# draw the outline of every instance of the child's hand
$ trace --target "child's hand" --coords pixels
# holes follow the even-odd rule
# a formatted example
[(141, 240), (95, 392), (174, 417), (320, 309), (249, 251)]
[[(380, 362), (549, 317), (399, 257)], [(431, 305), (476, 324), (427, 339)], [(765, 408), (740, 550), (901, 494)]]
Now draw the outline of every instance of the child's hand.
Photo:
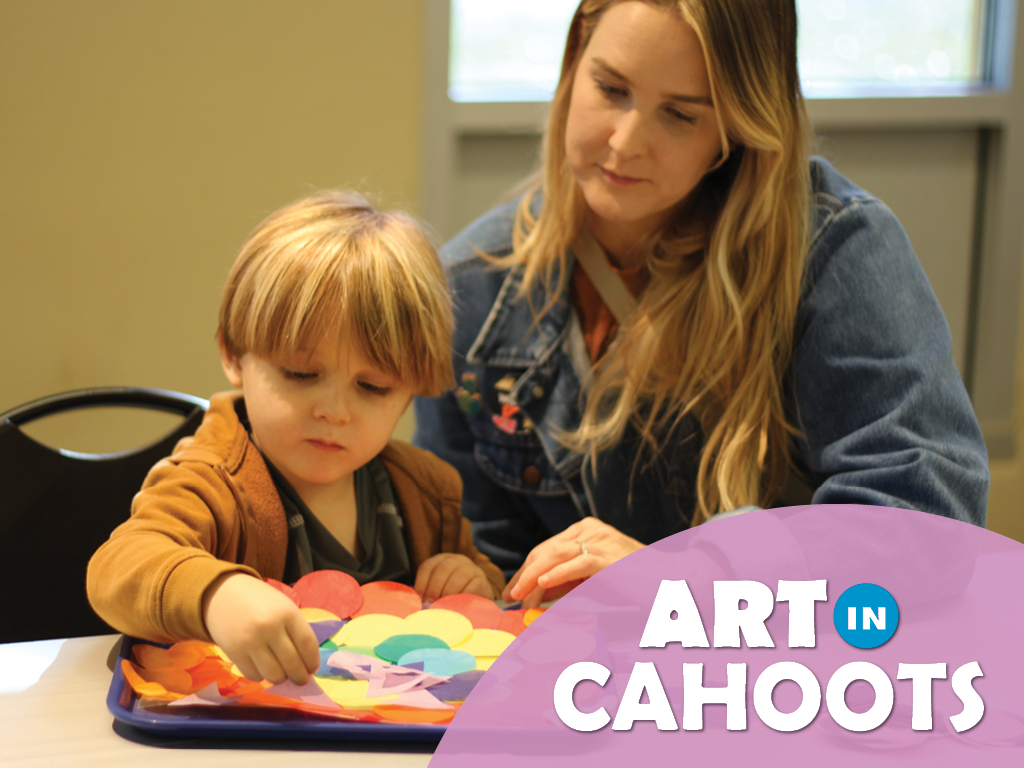
[(494, 593), (491, 585), (483, 571), (465, 555), (450, 553), (442, 553), (433, 556), (422, 563), (417, 572), (414, 588), (426, 604), (446, 595), (464, 593), (474, 594), (493, 599)]
[(265, 679), (273, 683), (280, 683), (288, 679), (300, 686), (308, 682), (310, 673), (318, 669), (320, 658), (316, 636), (297, 606), (283, 594), (258, 579), (246, 574), (235, 572), (223, 575), (207, 590), (203, 600), (203, 617), (209, 634), (248, 679), (257, 681)]

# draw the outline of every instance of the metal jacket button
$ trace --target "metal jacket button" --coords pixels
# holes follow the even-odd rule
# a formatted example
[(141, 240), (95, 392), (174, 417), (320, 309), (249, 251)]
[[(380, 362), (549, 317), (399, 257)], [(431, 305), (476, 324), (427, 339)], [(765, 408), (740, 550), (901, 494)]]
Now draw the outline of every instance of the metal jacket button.
[(544, 397), (545, 393), (543, 386), (539, 385), (535, 385), (532, 389), (532, 394), (535, 399), (539, 400)]

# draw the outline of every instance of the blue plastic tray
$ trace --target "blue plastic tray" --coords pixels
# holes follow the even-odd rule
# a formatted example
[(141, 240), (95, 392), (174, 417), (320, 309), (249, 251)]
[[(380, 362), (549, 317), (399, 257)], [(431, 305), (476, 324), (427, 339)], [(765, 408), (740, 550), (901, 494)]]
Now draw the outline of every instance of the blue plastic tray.
[(348, 741), (384, 740), (395, 741), (439, 741), (446, 729), (445, 725), (349, 722), (321, 719), (299, 712), (258, 707), (214, 708), (142, 708), (134, 691), (126, 682), (122, 671), (121, 660), (131, 658), (132, 647), (138, 640), (126, 636), (122, 643), (107, 698), (107, 706), (115, 719), (145, 732), (168, 736), (245, 738), (314, 739)]

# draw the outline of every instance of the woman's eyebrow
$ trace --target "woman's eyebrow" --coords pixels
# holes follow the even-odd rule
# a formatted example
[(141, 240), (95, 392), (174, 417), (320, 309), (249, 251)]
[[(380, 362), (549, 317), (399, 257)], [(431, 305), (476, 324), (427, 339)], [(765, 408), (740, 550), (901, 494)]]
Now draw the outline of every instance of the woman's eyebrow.
[[(662, 95), (665, 99), (687, 103), (714, 107), (714, 104), (710, 97), (667, 93)], [(592, 62), (612, 76), (628, 85), (632, 85), (630, 79), (610, 65), (607, 61), (599, 57), (593, 57)]]

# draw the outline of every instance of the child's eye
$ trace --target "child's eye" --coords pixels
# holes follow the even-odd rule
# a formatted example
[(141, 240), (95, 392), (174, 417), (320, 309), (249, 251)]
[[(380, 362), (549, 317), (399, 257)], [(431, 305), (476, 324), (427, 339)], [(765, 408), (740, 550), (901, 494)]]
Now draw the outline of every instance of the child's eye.
[(285, 379), (297, 381), (310, 381), (315, 379), (317, 375), (316, 373), (305, 372), (287, 369), (281, 369)]
[(384, 396), (390, 393), (391, 389), (388, 387), (375, 385), (369, 382), (361, 381), (357, 383), (363, 390), (370, 394), (380, 396)]

